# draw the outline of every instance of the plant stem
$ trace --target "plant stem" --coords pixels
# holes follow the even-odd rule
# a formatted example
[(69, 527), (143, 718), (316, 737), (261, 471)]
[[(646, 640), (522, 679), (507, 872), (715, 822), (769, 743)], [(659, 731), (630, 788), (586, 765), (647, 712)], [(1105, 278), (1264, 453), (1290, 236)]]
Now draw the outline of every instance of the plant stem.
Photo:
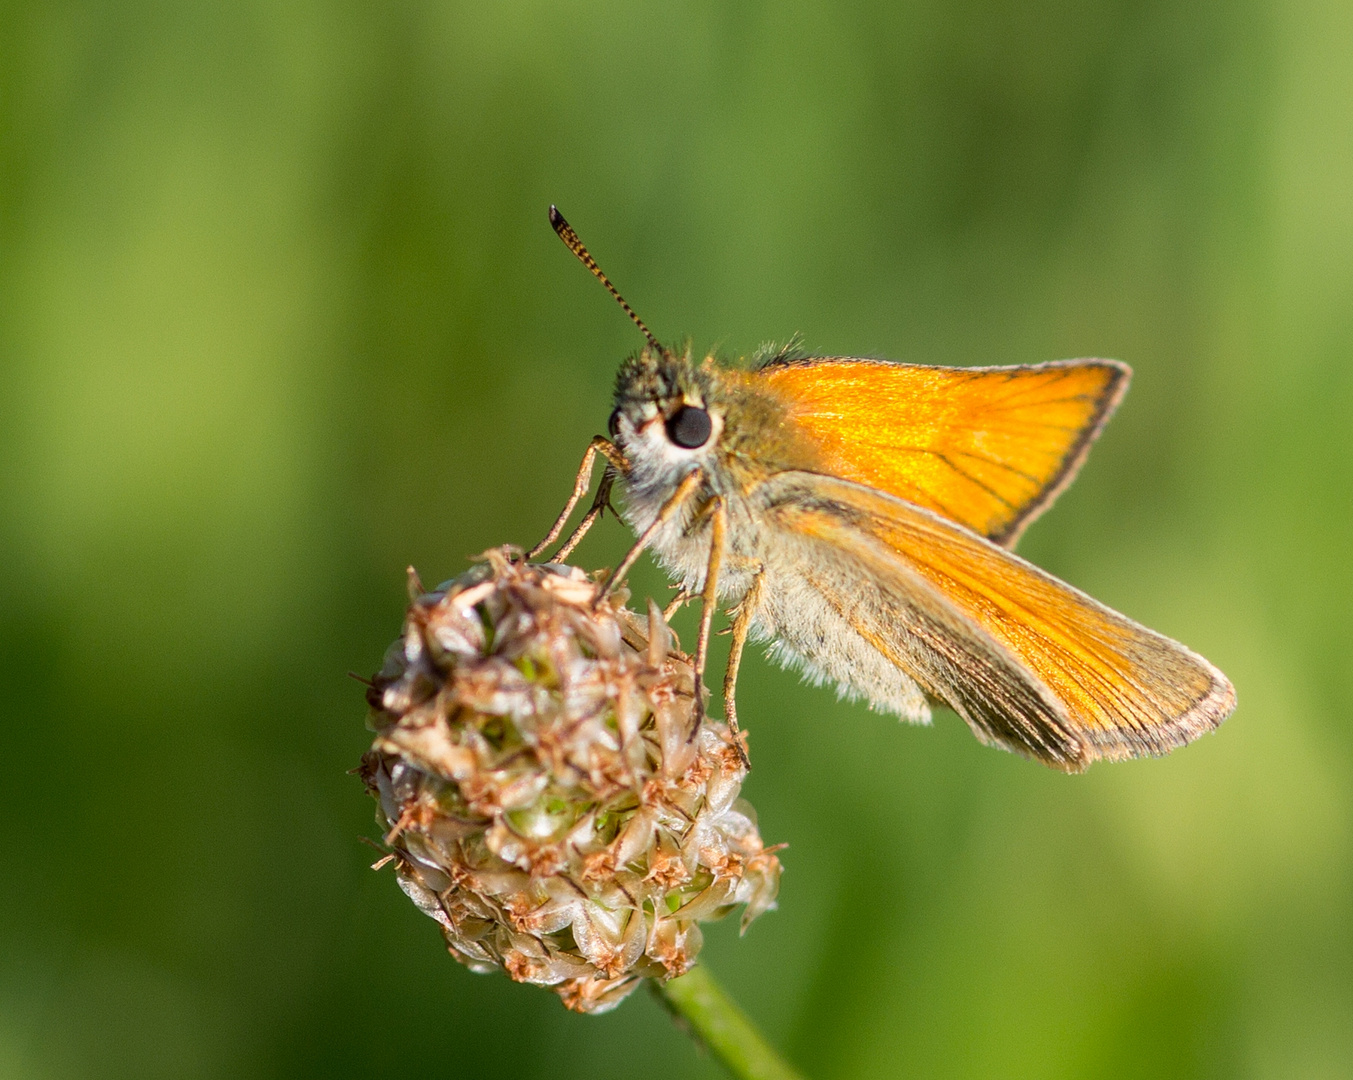
[(739, 1080), (802, 1080), (801, 1075), (783, 1061), (748, 1018), (712, 977), (707, 966), (702, 964), (681, 977), (668, 982), (657, 990), (673, 1013), (686, 1021), (695, 1037)]

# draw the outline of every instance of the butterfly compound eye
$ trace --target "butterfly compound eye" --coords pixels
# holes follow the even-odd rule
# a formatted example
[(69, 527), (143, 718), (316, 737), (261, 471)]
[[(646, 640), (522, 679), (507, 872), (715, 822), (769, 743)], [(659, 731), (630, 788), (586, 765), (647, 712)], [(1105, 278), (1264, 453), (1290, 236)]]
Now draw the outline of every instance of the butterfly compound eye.
[(619, 428), (620, 410), (615, 408), (610, 415), (607, 426), (610, 435), (612, 439), (618, 438)]
[(691, 406), (683, 406), (666, 422), (666, 431), (670, 440), (676, 445), (688, 449), (694, 449), (704, 446), (708, 441), (712, 433), (712, 422), (709, 414), (705, 409)]

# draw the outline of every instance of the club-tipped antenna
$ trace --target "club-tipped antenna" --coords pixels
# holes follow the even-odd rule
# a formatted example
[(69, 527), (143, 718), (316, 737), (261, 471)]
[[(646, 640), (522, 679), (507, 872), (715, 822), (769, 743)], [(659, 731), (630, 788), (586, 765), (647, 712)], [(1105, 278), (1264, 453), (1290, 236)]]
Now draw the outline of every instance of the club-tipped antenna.
[(554, 231), (573, 253), (606, 288), (640, 330), (653, 348), (663, 355), (668, 355), (668, 350), (662, 345), (621, 295), (596, 262), (571, 226), (553, 204), (549, 209), (549, 218)]

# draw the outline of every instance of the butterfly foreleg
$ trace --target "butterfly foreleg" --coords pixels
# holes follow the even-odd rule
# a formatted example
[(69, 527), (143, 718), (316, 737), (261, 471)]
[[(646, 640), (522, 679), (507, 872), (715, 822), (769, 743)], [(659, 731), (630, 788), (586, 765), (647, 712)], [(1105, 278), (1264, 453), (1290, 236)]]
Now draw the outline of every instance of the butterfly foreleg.
[(596, 604), (600, 603), (626, 575), (657, 532), (677, 514), (704, 479), (703, 471), (697, 467), (685, 476), (672, 494), (661, 507), (654, 519), (644, 530), (616, 568), (608, 577), (597, 595)]
[(590, 529), (610, 505), (610, 495), (616, 476), (615, 467), (608, 463), (605, 469), (594, 500), (587, 513), (573, 532), (555, 554), (552, 561), (557, 562), (565, 561)]
[(571, 496), (546, 536), (526, 553), (525, 557), (528, 561), (536, 558), (557, 539), (590, 484), (592, 469), (595, 458), (599, 453), (608, 460), (608, 468), (591, 509), (554, 559), (559, 560), (568, 555), (600, 516), (609, 499), (610, 487), (615, 475), (629, 473), (629, 463), (617, 447), (604, 437), (595, 436), (589, 445), (582, 461)]

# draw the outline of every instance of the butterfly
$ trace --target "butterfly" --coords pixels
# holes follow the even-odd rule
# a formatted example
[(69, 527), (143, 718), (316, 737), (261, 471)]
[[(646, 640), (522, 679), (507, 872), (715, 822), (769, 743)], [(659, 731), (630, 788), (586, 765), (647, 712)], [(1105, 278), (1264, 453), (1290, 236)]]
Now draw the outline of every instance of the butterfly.
[(555, 542), (588, 489), (595, 458), (605, 458), (606, 470), (590, 509), (554, 557), (564, 560), (621, 488), (624, 518), (639, 538), (606, 582), (609, 590), (648, 549), (681, 587), (678, 600), (703, 599), (694, 665), (703, 675), (714, 611), (731, 604), (731, 647), (722, 690), (728, 724), (737, 733), (736, 680), (746, 641), (766, 641), (773, 657), (884, 712), (924, 723), (936, 701), (963, 717), (978, 739), (1070, 773), (1097, 761), (1162, 755), (1217, 727), (1235, 709), (1235, 689), (1217, 668), (1185, 646), (1137, 623), (1012, 553), (1020, 534), (1070, 482), (1127, 388), (1131, 369), (1118, 361), (1090, 359), (1004, 367), (952, 368), (848, 357), (809, 357), (784, 349), (743, 370), (664, 348), (619, 294), (557, 209), (550, 207), (553, 229), (616, 298), (648, 341), (619, 368), (608, 437), (593, 438), (564, 511), (529, 559)]

